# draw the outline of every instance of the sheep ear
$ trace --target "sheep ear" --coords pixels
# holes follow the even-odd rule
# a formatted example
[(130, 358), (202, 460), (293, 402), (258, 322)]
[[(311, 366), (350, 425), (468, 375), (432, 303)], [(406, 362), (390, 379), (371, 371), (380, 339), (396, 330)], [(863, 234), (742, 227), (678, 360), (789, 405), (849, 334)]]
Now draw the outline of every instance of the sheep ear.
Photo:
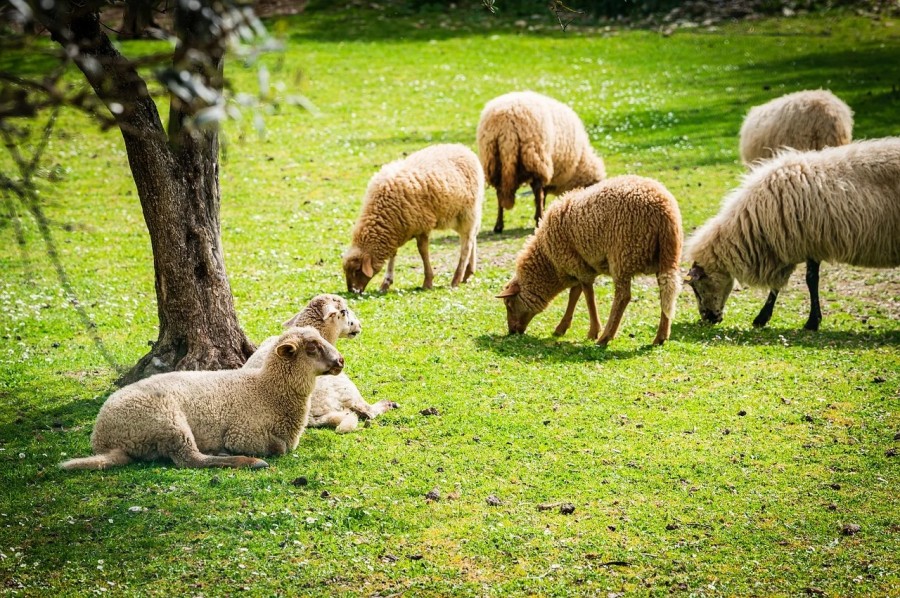
[(298, 352), (299, 348), (298, 344), (294, 341), (286, 341), (278, 346), (276, 349), (276, 354), (283, 359), (289, 360), (294, 358)]
[(300, 315), (301, 314), (296, 314), (296, 315), (287, 320), (282, 324), (283, 328), (288, 328), (294, 326)]
[(516, 282), (511, 282), (503, 291), (494, 297), (497, 298), (502, 298), (511, 297), (520, 294), (520, 285)]
[(684, 282), (688, 284), (693, 284), (697, 281), (705, 277), (706, 273), (702, 267), (695, 263), (694, 263), (684, 279)]
[(324, 307), (323, 314), (323, 318), (322, 316), (323, 321), (328, 319), (336, 314), (341, 313), (333, 304), (329, 304)]
[(367, 254), (363, 256), (362, 261), (362, 271), (367, 277), (372, 278), (374, 275), (374, 269), (373, 269), (371, 256)]

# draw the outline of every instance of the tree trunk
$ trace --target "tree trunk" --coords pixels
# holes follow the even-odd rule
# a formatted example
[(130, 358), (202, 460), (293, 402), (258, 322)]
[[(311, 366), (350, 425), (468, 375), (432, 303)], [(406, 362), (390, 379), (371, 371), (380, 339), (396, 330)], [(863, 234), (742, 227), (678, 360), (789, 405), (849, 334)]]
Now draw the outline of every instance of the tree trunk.
[[(97, 13), (73, 14), (65, 27), (48, 27), (55, 40), (64, 45), (75, 42), (81, 50), (76, 62), (100, 98), (110, 106), (124, 138), (128, 158), (152, 244), (160, 334), (152, 348), (118, 383), (126, 384), (158, 372), (192, 369), (220, 369), (240, 367), (254, 350), (238, 323), (229, 282), (225, 269), (220, 237), (220, 195), (218, 161), (218, 136), (215, 131), (179, 133), (177, 143), (169, 143), (156, 107), (143, 81), (133, 67), (112, 45), (100, 28)], [(221, 68), (221, 55), (215, 59)]]
[(148, 28), (156, 26), (153, 20), (153, 12), (155, 3), (149, 0), (126, 0), (123, 15), (123, 20), (120, 32), (120, 37), (128, 39), (139, 39), (144, 37)]

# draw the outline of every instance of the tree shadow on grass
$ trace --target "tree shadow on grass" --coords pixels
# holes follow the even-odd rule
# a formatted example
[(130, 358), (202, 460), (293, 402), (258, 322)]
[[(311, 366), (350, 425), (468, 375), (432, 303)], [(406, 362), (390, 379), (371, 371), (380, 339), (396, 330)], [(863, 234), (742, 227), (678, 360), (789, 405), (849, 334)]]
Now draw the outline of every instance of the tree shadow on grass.
[(528, 335), (514, 335), (484, 334), (474, 338), (475, 345), (482, 350), (490, 350), (502, 357), (514, 357), (519, 360), (557, 363), (564, 362), (601, 362), (634, 358), (650, 352), (657, 348), (652, 345), (645, 345), (628, 350), (599, 346), (595, 344), (581, 344), (552, 337), (548, 338)]
[(863, 331), (841, 330), (830, 330), (808, 331), (799, 326), (795, 328), (739, 328), (695, 322), (682, 322), (673, 324), (672, 337), (684, 342), (693, 342), (714, 345), (762, 345), (799, 346), (813, 348), (855, 348), (868, 349), (878, 346), (900, 345), (900, 330), (869, 330)]

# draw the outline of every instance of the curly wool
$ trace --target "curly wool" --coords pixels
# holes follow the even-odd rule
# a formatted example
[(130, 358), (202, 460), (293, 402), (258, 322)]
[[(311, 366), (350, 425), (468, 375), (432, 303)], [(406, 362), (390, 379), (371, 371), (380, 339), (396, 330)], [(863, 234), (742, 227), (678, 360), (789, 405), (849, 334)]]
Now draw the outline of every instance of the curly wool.
[[(548, 209), (543, 220), (516, 259), (517, 273), (524, 301), (527, 288), (536, 307), (544, 308), (556, 294), (578, 282), (589, 283), (599, 274), (609, 275), (615, 280), (630, 280), (634, 275), (671, 272), (677, 282), (682, 243), (681, 215), (676, 200), (660, 182), (631, 174), (611, 178), (590, 187), (566, 193)], [(670, 306), (664, 306), (665, 314), (672, 316), (675, 302)]]
[(552, 98), (530, 91), (507, 93), (488, 102), (483, 109), (477, 129), (477, 139), (480, 157), (487, 181), (497, 190), (498, 200), (504, 209), (513, 208), (517, 187), (534, 180), (538, 180), (548, 192), (559, 194), (577, 188), (591, 185), (605, 178), (605, 168), (602, 159), (595, 154), (581, 120), (570, 107)]
[(763, 163), (745, 177), (741, 186), (726, 198), (719, 213), (699, 229), (688, 241), (687, 256), (708, 271), (725, 271), (745, 284), (779, 290), (786, 284), (795, 265), (809, 259), (880, 268), (900, 266), (900, 137), (890, 137), (808, 152), (786, 151)]
[(389, 163), (373, 176), (368, 185), (361, 213), (352, 232), (352, 245), (371, 255), (376, 261), (383, 261), (395, 254), (398, 248), (416, 236), (433, 230), (452, 229), (462, 236), (480, 227), (484, 188), (484, 177), (477, 156), (468, 148), (460, 144), (439, 144), (422, 149), (401, 160)]
[(820, 150), (824, 148), (845, 145), (852, 141), (853, 113), (849, 106), (828, 90), (810, 90), (788, 94), (761, 105), (751, 108), (740, 129), (740, 152), (742, 161), (748, 165), (759, 160), (769, 159), (782, 148), (791, 148), (799, 151)]

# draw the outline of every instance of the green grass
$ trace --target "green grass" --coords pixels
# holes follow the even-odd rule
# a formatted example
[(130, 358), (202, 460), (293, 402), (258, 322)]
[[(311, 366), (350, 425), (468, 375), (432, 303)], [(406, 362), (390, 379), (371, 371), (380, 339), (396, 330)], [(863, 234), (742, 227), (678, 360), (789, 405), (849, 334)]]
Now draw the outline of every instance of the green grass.
[[(628, 594), (765, 595), (900, 595), (900, 457), (886, 456), (900, 430), (900, 282), (895, 271), (867, 271), (830, 265), (823, 268), (823, 331), (802, 332), (807, 303), (799, 275), (780, 299), (769, 329), (749, 327), (766, 293), (750, 289), (734, 293), (721, 326), (701, 326), (691, 294), (682, 294), (670, 344), (650, 349), (659, 310), (655, 282), (640, 278), (619, 335), (606, 351), (586, 341), (587, 315), (580, 305), (568, 337), (550, 336), (566, 302), (559, 297), (522, 337), (507, 338), (502, 304), (495, 299), (532, 224), (528, 196), (507, 216), (507, 233), (492, 234), (497, 200), (490, 190), (479, 242), (481, 269), (468, 286), (448, 289), (458, 245), (451, 232), (433, 240), (436, 290), (419, 291), (423, 272), (413, 245), (401, 249), (393, 291), (350, 299), (365, 333), (339, 346), (364, 397), (395, 400), (402, 405), (351, 436), (308, 430), (295, 454), (273, 459), (267, 471), (188, 471), (161, 464), (138, 464), (107, 472), (63, 473), (55, 467), (63, 457), (88, 454), (91, 424), (115, 377), (61, 291), (33, 222), (23, 219), (27, 244), (19, 248), (8, 216), (0, 226), (0, 593), (227, 595), (246, 587), (256, 595), (609, 595)], [(314, 294), (344, 289), (340, 261), (368, 179), (381, 164), (433, 142), (473, 143), (478, 114), (487, 99), (527, 87), (565, 100), (581, 115), (611, 174), (638, 173), (661, 179), (679, 200), (688, 232), (716, 212), (720, 200), (740, 179), (736, 134), (748, 107), (797, 89), (830, 87), (855, 109), (857, 138), (896, 135), (900, 109), (900, 22), (835, 14), (678, 31), (667, 39), (651, 31), (581, 29), (562, 34), (543, 16), (533, 31), (503, 21), (341, 11), (292, 17), (271, 25), (290, 42), (284, 55), (265, 57), (274, 79), (300, 88), (322, 111), (317, 117), (284, 105), (266, 117), (265, 137), (256, 136), (249, 116), (227, 127), (228, 153), (222, 169), (224, 247), (239, 317), (253, 339), (265, 338)], [(47, 156), (65, 169), (64, 181), (40, 188), (68, 276), (117, 364), (135, 363), (157, 331), (150, 246), (120, 138), (67, 113)], [(253, 90), (255, 74), (232, 63), (229, 72), (243, 89)], [(600, 279), (596, 290), (602, 316), (609, 310), (611, 283)], [(576, 506), (571, 516), (537, 507), (564, 501)], [(428, 503), (423, 496), (436, 486), (444, 499)], [(847, 522), (862, 526), (857, 535), (841, 535)], [(434, 406), (440, 415), (426, 418), (418, 411)]]

